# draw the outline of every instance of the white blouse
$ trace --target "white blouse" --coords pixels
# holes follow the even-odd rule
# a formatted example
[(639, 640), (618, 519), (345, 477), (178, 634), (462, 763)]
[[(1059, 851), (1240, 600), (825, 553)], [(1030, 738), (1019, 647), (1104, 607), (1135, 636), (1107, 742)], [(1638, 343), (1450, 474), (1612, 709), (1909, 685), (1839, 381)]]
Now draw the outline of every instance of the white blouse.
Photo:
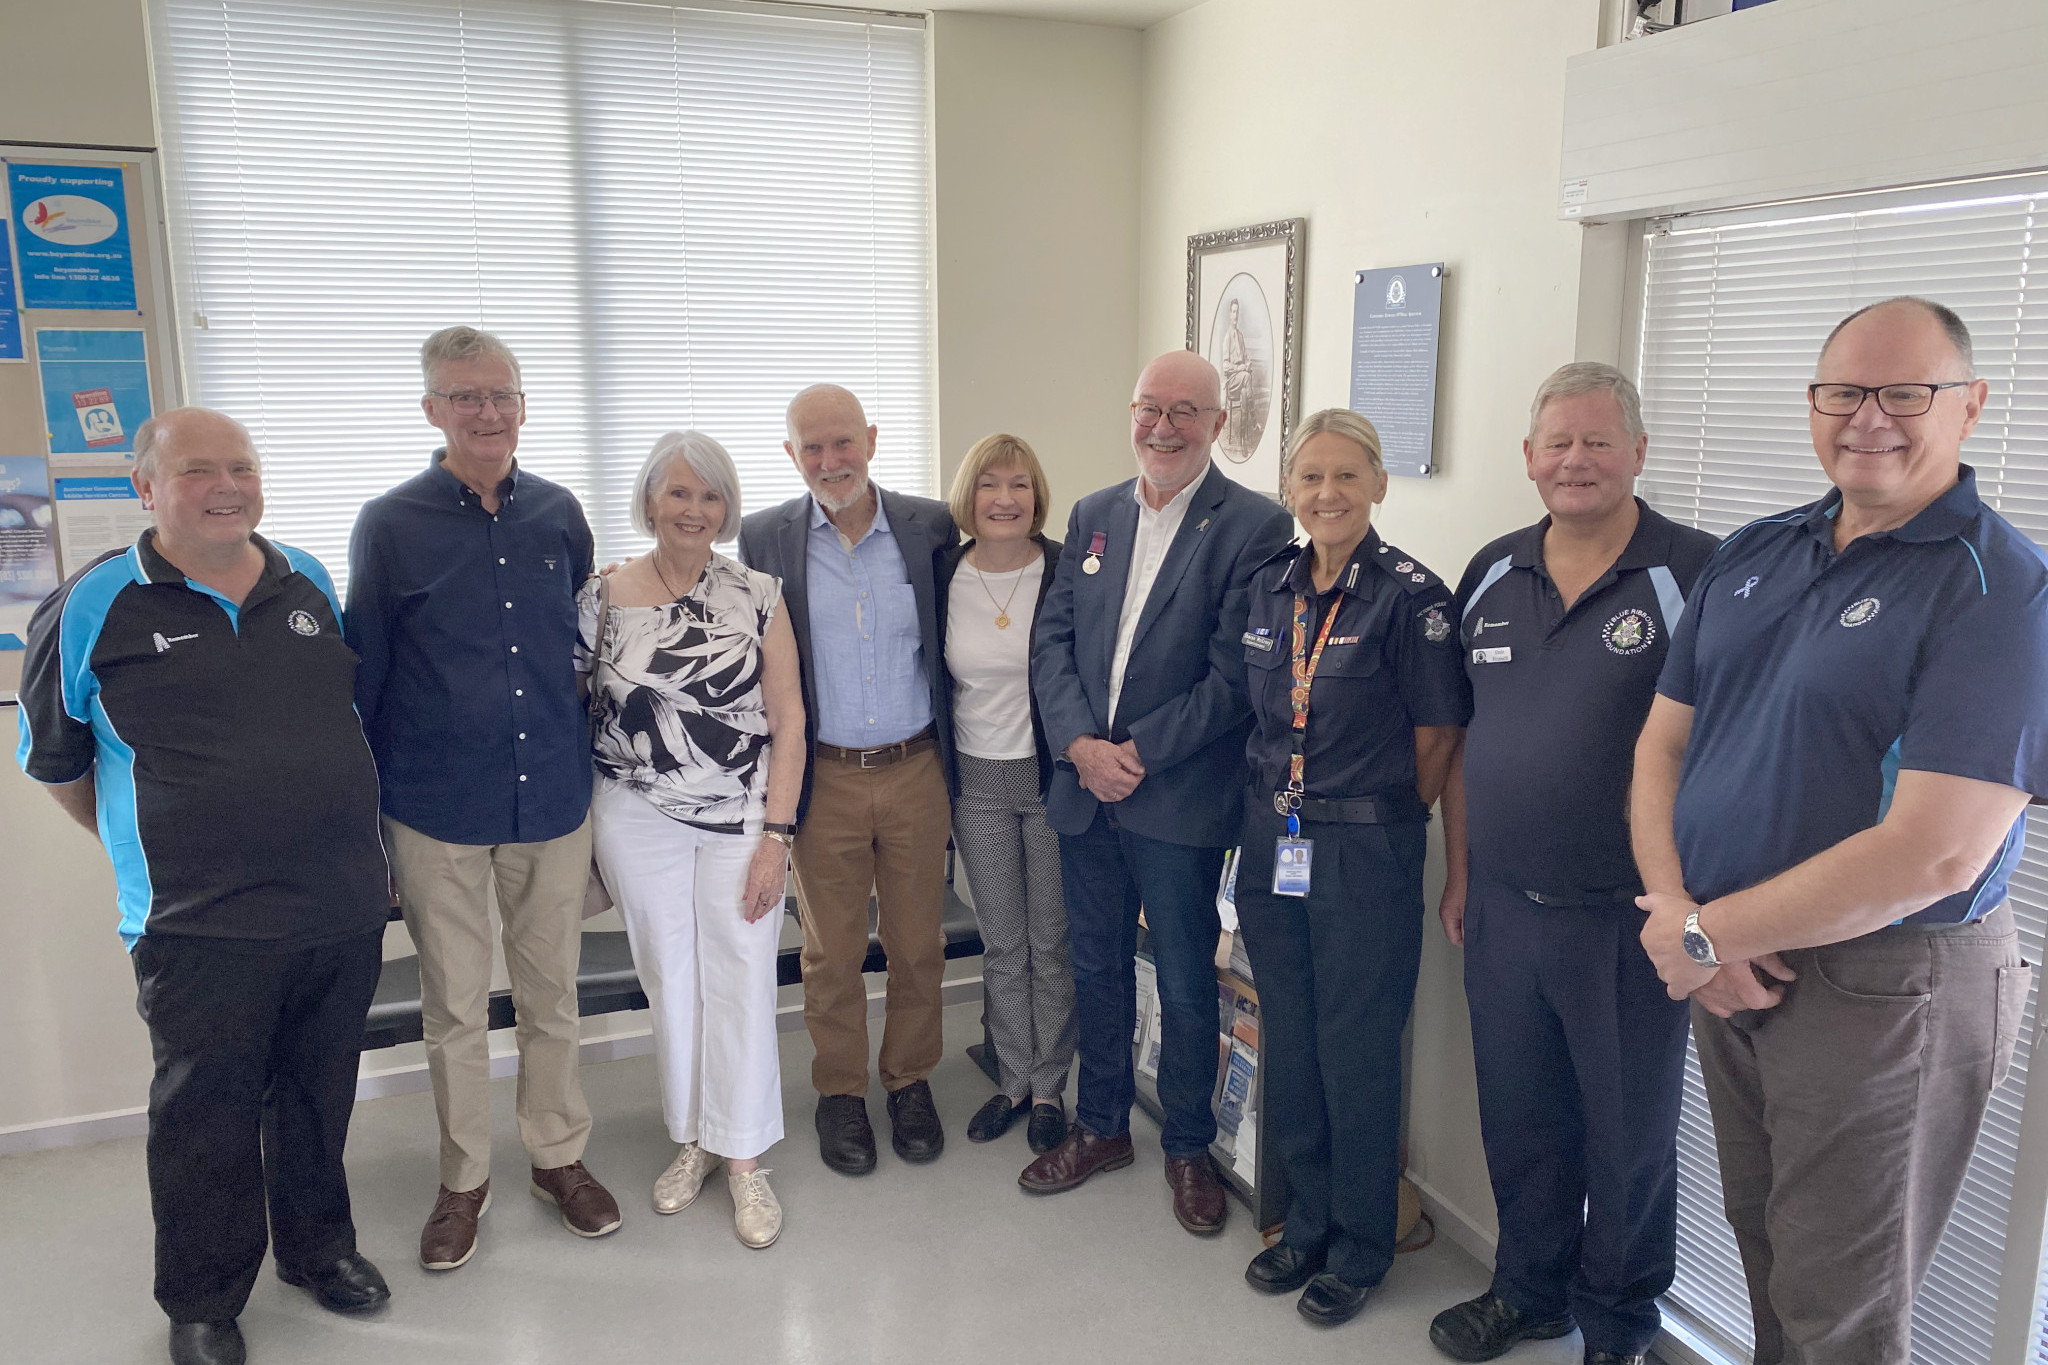
[[(961, 753), (987, 760), (1011, 760), (1036, 755), (1030, 712), (1029, 669), (1032, 626), (1046, 563), (1042, 554), (1020, 570), (985, 575), (963, 557), (952, 582), (947, 610), (946, 663), (953, 682), (953, 712), (956, 746)], [(995, 622), (1007, 602), (1008, 628), (999, 628)]]

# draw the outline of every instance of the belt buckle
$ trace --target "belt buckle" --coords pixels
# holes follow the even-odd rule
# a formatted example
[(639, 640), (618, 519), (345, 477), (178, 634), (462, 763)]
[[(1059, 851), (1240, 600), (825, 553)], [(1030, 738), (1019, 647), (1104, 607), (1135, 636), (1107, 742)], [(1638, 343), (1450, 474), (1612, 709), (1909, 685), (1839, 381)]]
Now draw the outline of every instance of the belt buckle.
[(872, 759), (877, 760), (887, 751), (886, 746), (883, 748), (859, 750), (859, 765), (861, 769), (867, 770), (884, 766), (878, 761), (869, 761)]

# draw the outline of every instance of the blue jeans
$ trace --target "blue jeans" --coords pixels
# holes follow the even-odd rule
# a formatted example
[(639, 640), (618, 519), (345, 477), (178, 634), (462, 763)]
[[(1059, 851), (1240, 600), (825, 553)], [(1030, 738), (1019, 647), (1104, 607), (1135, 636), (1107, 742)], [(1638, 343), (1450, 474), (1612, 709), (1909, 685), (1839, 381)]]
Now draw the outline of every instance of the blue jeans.
[(1225, 850), (1169, 844), (1118, 828), (1105, 806), (1082, 835), (1059, 837), (1079, 1035), (1076, 1119), (1101, 1137), (1125, 1135), (1136, 1091), (1132, 1039), (1136, 1023), (1135, 957), (1139, 912), (1142, 904), (1154, 954), (1163, 1028), (1158, 1091), (1165, 1118), (1160, 1142), (1167, 1156), (1190, 1158), (1206, 1154), (1217, 1133), (1211, 1102), (1218, 1071), (1218, 1012), (1214, 956), (1221, 927), (1215, 903)]

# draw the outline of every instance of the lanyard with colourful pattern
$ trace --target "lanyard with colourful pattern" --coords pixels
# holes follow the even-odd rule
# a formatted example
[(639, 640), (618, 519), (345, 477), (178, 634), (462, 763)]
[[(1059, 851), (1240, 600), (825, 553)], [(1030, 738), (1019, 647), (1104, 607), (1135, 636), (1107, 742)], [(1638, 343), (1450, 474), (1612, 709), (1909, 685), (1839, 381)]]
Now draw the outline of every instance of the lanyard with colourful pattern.
[(1287, 816), (1290, 835), (1298, 833), (1297, 811), (1304, 791), (1305, 735), (1308, 721), (1311, 685), (1335, 620), (1341, 608), (1341, 599), (1332, 602), (1311, 651), (1308, 645), (1311, 599), (1301, 594), (1295, 594), (1292, 636), (1292, 753), (1290, 759), (1288, 789), (1275, 802)]

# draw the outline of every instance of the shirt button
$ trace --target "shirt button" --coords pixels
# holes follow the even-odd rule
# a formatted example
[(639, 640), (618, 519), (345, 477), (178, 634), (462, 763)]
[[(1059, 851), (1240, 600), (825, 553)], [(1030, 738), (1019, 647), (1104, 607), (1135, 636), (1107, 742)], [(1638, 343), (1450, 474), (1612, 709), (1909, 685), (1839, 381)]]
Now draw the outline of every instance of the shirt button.
[(504, 603), (505, 608), (510, 609), (513, 604), (509, 601)]
[(523, 783), (527, 781), (527, 775), (521, 773), (518, 780)]
[(524, 740), (528, 737), (525, 732), (519, 732), (517, 736), (518, 740)]
[(515, 697), (523, 697), (523, 689), (515, 689)]
[(519, 653), (519, 647), (515, 645), (510, 647), (510, 652), (515, 653)]
[(500, 565), (504, 565), (506, 562), (505, 558), (501, 557), (497, 561)]
[(867, 718), (867, 723), (871, 725), (876, 724), (876, 719), (872, 717)]

